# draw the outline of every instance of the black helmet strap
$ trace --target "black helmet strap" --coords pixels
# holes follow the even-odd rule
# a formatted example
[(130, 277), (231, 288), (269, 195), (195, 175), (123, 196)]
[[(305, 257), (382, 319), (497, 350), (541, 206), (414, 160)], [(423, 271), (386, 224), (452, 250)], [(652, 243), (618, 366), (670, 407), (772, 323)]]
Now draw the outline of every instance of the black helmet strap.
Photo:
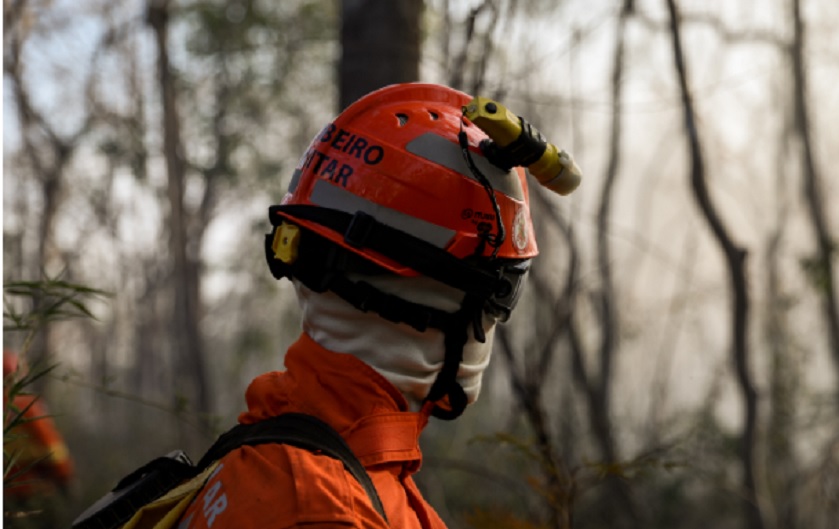
[[(494, 189), (490, 181), (480, 170), (475, 163), (469, 149), (467, 136), (463, 128), (463, 120), (461, 120), (458, 141), (463, 157), (470, 171), (478, 182), (482, 185), (491, 203), (496, 218), (497, 234), (492, 234), (485, 232), (481, 233), (482, 239), (482, 243), (488, 243), (493, 249), (492, 257), (495, 258), (506, 237), (506, 234), (499, 205), (496, 199)], [(479, 246), (476, 252), (477, 256), (483, 254), (483, 247)]]
[(269, 217), (276, 226), (282, 219), (281, 214), (288, 214), (291, 218), (311, 221), (343, 235), (344, 241), (349, 245), (356, 248), (367, 248), (408, 266), (420, 273), (457, 289), (485, 298), (492, 297), (501, 286), (501, 278), (499, 274), (470, 265), (431, 243), (378, 221), (375, 217), (362, 211), (352, 213), (310, 205), (280, 205), (269, 208)]
[(481, 329), (480, 335), (475, 335), (480, 341), (484, 341), (481, 323), (483, 301), (471, 295), (467, 295), (458, 311), (452, 315), (449, 326), (444, 330), (444, 337), (445, 350), (443, 367), (434, 382), (425, 400), (436, 404), (447, 398), (447, 407), (436, 405), (431, 415), (443, 420), (451, 420), (461, 416), (467, 405), (467, 397), (462, 387), (456, 380), (460, 365), (463, 359), (463, 351), (468, 339), (468, 327), (473, 325)]
[(315, 292), (331, 291), (359, 310), (366, 312), (374, 312), (383, 318), (394, 323), (404, 323), (422, 332), (432, 327), (444, 332), (444, 355), (443, 366), (436, 378), (425, 400), (436, 403), (446, 402), (433, 408), (432, 415), (443, 420), (452, 420), (461, 415), (467, 406), (467, 396), (456, 379), (463, 356), (463, 349), (468, 339), (468, 327), (472, 324), (476, 339), (483, 342), (485, 338), (481, 323), (485, 297), (467, 292), (459, 310), (453, 313), (409, 301), (383, 291), (364, 281), (353, 281), (345, 275), (352, 270), (352, 264), (355, 254), (319, 236), (304, 237), (306, 248), (301, 248), (300, 258), (292, 264), (287, 264), (275, 258), (272, 246), (273, 235), (269, 234), (265, 239), (265, 250), (268, 264), (275, 278), (295, 278)]

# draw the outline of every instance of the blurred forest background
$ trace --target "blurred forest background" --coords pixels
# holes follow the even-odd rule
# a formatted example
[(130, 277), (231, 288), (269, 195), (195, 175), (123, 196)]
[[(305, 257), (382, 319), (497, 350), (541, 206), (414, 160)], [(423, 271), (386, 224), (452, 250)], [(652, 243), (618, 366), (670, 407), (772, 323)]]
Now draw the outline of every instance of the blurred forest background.
[(370, 89), (395, 81), (437, 82), (500, 100), (574, 155), (585, 174), (582, 186), (569, 197), (551, 196), (533, 183), (532, 209), (541, 248), (519, 310), (498, 336), (480, 401), (456, 423), (433, 422), (424, 433), (424, 465), (417, 482), (451, 528), (835, 528), (839, 517), (839, 328), (835, 264), (839, 214), (830, 207), (839, 197), (834, 163), (839, 127), (839, 3), (831, 0), (343, 0), (4, 0), (3, 208), (4, 348), (20, 351), (31, 365), (57, 366), (35, 384), (65, 436), (76, 465), (76, 483), (42, 527), (63, 527), (125, 474), (151, 458), (181, 447), (196, 457), (244, 410), (243, 391), (253, 375), (282, 367), (282, 353), (300, 330), (293, 292), (266, 271), (262, 247), (268, 205), (279, 202), (299, 156), (315, 133), (341, 108)]

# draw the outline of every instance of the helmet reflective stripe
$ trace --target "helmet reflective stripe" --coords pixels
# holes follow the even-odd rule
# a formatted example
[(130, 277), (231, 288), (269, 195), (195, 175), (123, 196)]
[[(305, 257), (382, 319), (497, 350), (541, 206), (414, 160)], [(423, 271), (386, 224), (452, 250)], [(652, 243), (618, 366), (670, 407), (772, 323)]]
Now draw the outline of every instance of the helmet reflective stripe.
[[(437, 85), (410, 83), (382, 88), (355, 102), (317, 134), (294, 170), (288, 191), (280, 202), (284, 205), (308, 205), (327, 208), (353, 215), (358, 211), (375, 217), (382, 223), (408, 233), (460, 259), (525, 259), (537, 255), (538, 251), (529, 212), (528, 193), (525, 170), (519, 166), (507, 171), (492, 164), (479, 147), (488, 137), (482, 130), (464, 118), (462, 109), (472, 98), (464, 93)], [(288, 212), (288, 222), (301, 221), (304, 228), (310, 229), (379, 266), (403, 276), (415, 276), (417, 271), (378, 252), (353, 246), (330, 227), (295, 218)], [(368, 160), (359, 145), (382, 150), (382, 154)], [(501, 233), (499, 222), (506, 234), (497, 248), (490, 243), (493, 233)], [(460, 134), (465, 134), (469, 157), (465, 157), (460, 144)], [(327, 191), (327, 196), (313, 197), (316, 192)]]
[(288, 187), (288, 194), (293, 193), (296, 189), (299, 182), (301, 176), (303, 172), (302, 169), (295, 169)]
[[(476, 180), (475, 176), (469, 169), (459, 146), (437, 134), (429, 132), (421, 135), (409, 142), (405, 148), (408, 152), (448, 168), (472, 180)], [(472, 152), (473, 161), (481, 172), (489, 178), (495, 190), (517, 200), (524, 201), (524, 195), (518, 175), (512, 170), (506, 171), (492, 164), (481, 154)]]
[[(482, 320), (486, 310), (505, 320), (515, 303), (526, 272), (526, 260), (538, 254), (530, 213), (525, 169), (516, 167), (508, 171), (491, 164), (480, 149), (488, 134), (465, 118), (463, 109), (474, 97), (440, 85), (410, 83), (385, 87), (359, 99), (345, 110), (315, 138), (294, 173), (289, 189), (281, 203), (268, 211), (275, 229), (285, 221), (301, 228), (297, 260), (278, 259), (274, 246), (274, 233), (265, 236), (265, 254), (274, 277), (295, 277), (317, 293), (329, 290), (361, 310), (372, 310), (390, 321), (407, 323), (416, 329), (436, 328), (443, 331), (445, 352), (442, 366), (426, 399), (435, 404), (433, 415), (450, 420), (460, 414), (467, 404), (466, 394), (456, 380), (470, 326), (478, 340), (482, 340)], [(368, 283), (349, 278), (349, 273), (380, 273), (379, 269), (405, 277), (424, 275), (465, 292), (460, 308), (452, 313), (438, 313), (380, 291)], [(379, 268), (361, 271), (356, 259)]]
[(380, 205), (323, 180), (317, 180), (313, 187), (310, 200), (315, 205), (354, 214), (360, 211), (368, 214), (376, 218), (380, 222), (421, 239), (440, 248), (445, 248), (455, 235), (455, 230), (446, 228)]

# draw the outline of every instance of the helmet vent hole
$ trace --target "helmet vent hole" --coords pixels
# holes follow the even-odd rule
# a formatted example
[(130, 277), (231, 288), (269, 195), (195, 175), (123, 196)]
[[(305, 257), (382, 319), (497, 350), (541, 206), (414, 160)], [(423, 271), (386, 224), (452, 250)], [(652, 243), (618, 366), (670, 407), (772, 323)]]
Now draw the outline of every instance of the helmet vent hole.
[(408, 116), (405, 114), (401, 113), (397, 113), (396, 116), (399, 122), (400, 127), (405, 125), (408, 121)]
[(435, 121), (439, 119), (439, 115), (438, 114), (434, 112), (429, 110), (428, 113), (432, 120)]

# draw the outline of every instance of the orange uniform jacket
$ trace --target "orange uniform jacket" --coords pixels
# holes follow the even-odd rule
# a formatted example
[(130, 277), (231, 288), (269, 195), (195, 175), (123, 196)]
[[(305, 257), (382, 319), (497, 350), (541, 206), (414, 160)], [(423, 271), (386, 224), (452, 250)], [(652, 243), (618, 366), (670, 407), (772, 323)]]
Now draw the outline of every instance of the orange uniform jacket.
[(53, 493), (55, 489), (67, 487), (73, 477), (73, 463), (64, 440), (42, 402), (37, 396), (28, 394), (18, 394), (13, 401), (15, 409), (22, 411), (24, 422), (11, 429), (9, 441), (4, 450), (16, 456), (16, 464), (10, 471), (11, 481), (4, 489), (4, 498), (24, 498)]
[[(406, 400), (391, 383), (354, 356), (327, 351), (304, 334), (288, 350), (285, 362), (288, 371), (267, 373), (255, 379), (246, 392), (248, 410), (238, 418), (241, 423), (251, 423), (286, 412), (309, 413), (326, 422), (342, 435), (368, 472), (382, 500), (390, 527), (409, 529), (445, 529), (445, 524), (421, 496), (411, 476), (419, 469), (422, 460), (417, 438), (428, 420), (428, 414), (408, 412)], [(338, 460), (287, 445), (265, 444), (252, 447), (242, 447), (228, 454), (181, 518), (178, 529), (266, 529), (335, 527), (382, 528), (389, 526), (375, 510), (363, 488)]]

